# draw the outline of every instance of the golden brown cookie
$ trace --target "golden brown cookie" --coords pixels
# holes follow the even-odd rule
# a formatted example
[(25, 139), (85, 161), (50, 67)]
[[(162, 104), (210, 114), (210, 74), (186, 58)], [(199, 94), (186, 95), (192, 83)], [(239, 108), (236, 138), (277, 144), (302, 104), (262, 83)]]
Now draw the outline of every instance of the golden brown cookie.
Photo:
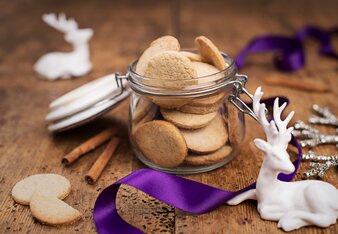
[(152, 162), (157, 165), (165, 167), (175, 167), (183, 162), (187, 154), (187, 147), (184, 139), (178, 128), (174, 125), (168, 122), (160, 120), (153, 120), (155, 121), (148, 122), (139, 127), (135, 132), (133, 136), (136, 143), (138, 147), (146, 158), (147, 158)]
[(244, 136), (244, 129), (242, 128), (242, 124), (240, 121), (238, 109), (231, 103), (229, 102), (227, 106), (228, 120), (228, 124), (229, 140), (233, 148), (240, 146), (243, 140)]
[(216, 66), (219, 70), (224, 70), (227, 66), (223, 57), (218, 49), (209, 39), (204, 36), (200, 36), (195, 39), (195, 42), (197, 46), (202, 57), (203, 61), (205, 61)]
[(208, 76), (216, 73), (220, 72), (220, 70), (214, 66), (207, 63), (199, 62), (192, 62), (193, 65), (197, 73), (197, 76), (200, 77)]
[(134, 114), (133, 112), (133, 117), (132, 121), (137, 122), (143, 118), (151, 109), (153, 105), (150, 101), (141, 98), (137, 103), (135, 110)]
[(46, 194), (52, 197), (63, 199), (68, 196), (71, 190), (71, 186), (69, 180), (62, 176), (57, 174), (36, 174), (28, 177), (16, 183), (11, 192), (13, 199), (18, 203), (24, 205), (28, 205), (34, 193), (42, 191)]
[(224, 96), (225, 98), (225, 93), (221, 92), (220, 92), (216, 94), (215, 94), (205, 97), (201, 97), (193, 99), (189, 104), (191, 106), (202, 106), (207, 107), (211, 105), (214, 105), (218, 103), (223, 102)]
[(188, 103), (193, 99), (191, 98), (186, 98), (166, 97), (154, 96), (151, 98), (153, 103), (163, 108), (168, 109), (173, 109), (178, 108)]
[(70, 224), (75, 222), (81, 219), (82, 215), (79, 211), (70, 206), (61, 200), (55, 197), (47, 195), (43, 193), (38, 192), (33, 194), (32, 198), (29, 204), (32, 214), (36, 219), (42, 223), (50, 225), (57, 225)]
[(179, 51), (180, 49), (180, 45), (177, 39), (174, 37), (167, 35), (169, 36), (164, 36), (157, 39), (150, 44), (150, 47), (145, 50), (139, 59), (136, 66), (136, 73), (140, 75), (144, 76), (144, 70), (147, 64), (151, 58), (161, 52), (170, 50), (175, 51)]
[(185, 113), (198, 114), (206, 114), (214, 112), (219, 110), (219, 109), (222, 105), (223, 104), (223, 100), (220, 101), (214, 104), (205, 106), (192, 105), (188, 104), (182, 106), (177, 108), (180, 111)]
[(190, 61), (195, 62), (202, 62), (202, 58), (199, 54), (191, 53), (193, 52), (184, 51), (180, 51), (181, 54), (187, 57)]
[(159, 53), (151, 58), (145, 67), (144, 73), (146, 77), (157, 79), (164, 80), (169, 83), (167, 86), (165, 82), (163, 82), (163, 86), (175, 87), (183, 85), (187, 83), (178, 82), (179, 85), (171, 85), (170, 86), (170, 82), (177, 81), (186, 80), (190, 80), (197, 77), (196, 69), (195, 70), (191, 61), (183, 55), (178, 52), (174, 51), (166, 51)]
[(218, 80), (223, 78), (224, 76), (224, 74), (218, 69), (212, 65), (208, 64), (209, 63), (197, 62), (193, 62), (193, 64), (198, 76), (198, 84), (204, 84), (217, 81)]
[(152, 106), (148, 111), (142, 118), (137, 121), (132, 121), (132, 133), (133, 133), (141, 126), (146, 123), (151, 121), (155, 119), (159, 111), (158, 108), (159, 110), (158, 106), (154, 105), (152, 105)]
[(213, 120), (217, 114), (217, 112), (214, 112), (202, 115), (196, 114), (189, 114), (185, 113), (175, 110), (170, 110), (161, 108), (160, 110), (162, 115), (164, 119), (172, 123), (181, 128), (190, 129), (197, 129), (205, 126)]
[(178, 40), (174, 37), (170, 35), (166, 35), (161, 37), (160, 37), (150, 43), (150, 47), (153, 47), (158, 46), (165, 49), (169, 48), (169, 50), (179, 51), (180, 49), (180, 45)]
[(197, 154), (187, 154), (189, 155), (185, 158), (185, 162), (188, 164), (193, 165), (203, 165), (214, 164), (218, 162), (222, 161), (229, 156), (232, 150), (231, 146), (225, 145), (218, 150), (212, 153), (203, 155)]
[(191, 130), (181, 129), (181, 132), (186, 142), (188, 149), (194, 152), (203, 154), (213, 152), (224, 146), (228, 138), (227, 128), (226, 130), (225, 123), (219, 113), (207, 126), (196, 130)]

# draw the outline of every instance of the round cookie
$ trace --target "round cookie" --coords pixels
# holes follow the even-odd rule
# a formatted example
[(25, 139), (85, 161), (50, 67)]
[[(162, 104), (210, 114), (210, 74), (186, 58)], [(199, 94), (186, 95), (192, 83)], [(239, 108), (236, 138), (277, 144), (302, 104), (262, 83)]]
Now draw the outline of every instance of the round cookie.
[[(195, 70), (191, 61), (183, 55), (178, 52), (174, 51), (165, 51), (158, 54), (151, 58), (145, 68), (144, 73), (146, 77), (163, 80), (166, 82), (163, 82), (163, 86), (172, 87), (181, 87), (183, 86), (197, 84), (197, 80), (192, 82), (191, 79), (196, 78), (197, 76), (196, 70)], [(182, 82), (182, 80), (190, 80), (185, 82)]]
[(224, 76), (224, 74), (220, 72), (220, 70), (214, 66), (207, 63), (199, 62), (192, 62), (195, 69), (197, 73), (198, 79), (198, 84), (207, 84), (207, 83), (216, 81), (223, 78)]
[(197, 98), (193, 99), (189, 104), (191, 106), (202, 106), (207, 107), (211, 105), (214, 105), (222, 101), (225, 96), (225, 93), (221, 92), (217, 93), (217, 94), (205, 97)]
[(150, 43), (150, 47), (154, 47), (157, 46), (164, 49), (170, 48), (168, 49), (178, 51), (180, 50), (180, 45), (178, 39), (170, 35), (166, 35), (161, 37), (160, 37), (156, 39)]
[(136, 106), (135, 111), (133, 114), (133, 118), (132, 121), (137, 122), (143, 118), (151, 109), (153, 105), (151, 102), (143, 99), (139, 99), (139, 100)]
[(198, 48), (203, 60), (214, 65), (220, 70), (224, 70), (227, 66), (223, 57), (218, 49), (209, 39), (204, 36), (200, 36), (195, 39), (195, 42)]
[(38, 192), (33, 195), (31, 200), (29, 204), (32, 214), (36, 219), (42, 223), (50, 225), (55, 225), (70, 224), (75, 222), (80, 219), (81, 219), (82, 215), (79, 211), (70, 206), (61, 200), (55, 197), (49, 196)]
[(164, 36), (157, 39), (151, 43), (149, 48), (146, 49), (140, 57), (137, 63), (136, 68), (136, 73), (143, 76), (144, 74), (144, 70), (147, 64), (152, 57), (161, 52), (169, 50), (178, 51), (180, 50), (180, 45), (177, 39), (174, 37), (167, 35), (169, 36)]
[(188, 155), (185, 159), (185, 162), (191, 165), (203, 165), (214, 164), (223, 160), (229, 156), (232, 150), (233, 149), (229, 146), (225, 145), (218, 150), (212, 153), (203, 155), (189, 154)]
[(171, 98), (165, 97), (156, 96), (152, 97), (152, 102), (157, 105), (163, 108), (168, 109), (173, 109), (178, 108), (188, 103), (193, 99), (189, 98), (181, 98), (169, 97)]
[(223, 100), (220, 101), (214, 104), (206, 106), (191, 105), (189, 104), (184, 105), (178, 108), (178, 110), (185, 113), (198, 114), (205, 114), (213, 112), (218, 111), (221, 106), (222, 106), (223, 102)]
[(202, 58), (199, 54), (191, 53), (193, 52), (184, 51), (180, 51), (181, 54), (187, 57), (190, 61), (195, 62), (202, 62)]
[(149, 111), (140, 119), (137, 121), (132, 121), (132, 133), (134, 133), (139, 127), (148, 122), (151, 121), (157, 117), (158, 111), (158, 107), (154, 105), (153, 105)]
[(208, 76), (216, 73), (220, 72), (220, 70), (214, 66), (207, 63), (199, 62), (192, 62), (193, 65), (197, 73), (197, 76), (200, 77)]
[(170, 110), (161, 108), (160, 110), (163, 117), (163, 118), (181, 128), (190, 129), (197, 129), (205, 126), (214, 119), (218, 112), (214, 112), (202, 115), (196, 114), (189, 114), (185, 113), (175, 110)]
[(148, 122), (139, 127), (135, 132), (133, 136), (136, 143), (138, 147), (146, 158), (147, 158), (155, 164), (160, 166), (167, 167), (175, 167), (183, 162), (187, 154), (187, 147), (184, 139), (178, 128), (174, 125), (168, 122), (160, 120), (153, 120), (155, 121)]
[(67, 195), (68, 196), (71, 190), (71, 185), (68, 179), (60, 175), (54, 174), (36, 174), (28, 177), (16, 183), (11, 192), (13, 199), (18, 203), (24, 205), (28, 205), (32, 197), (35, 192), (42, 192), (47, 195), (53, 197), (60, 199), (64, 199)]
[(181, 129), (181, 132), (186, 142), (188, 149), (194, 152), (203, 154), (213, 152), (217, 150), (222, 147), (227, 142), (228, 136), (224, 121), (220, 115), (217, 115), (206, 127), (194, 130)]

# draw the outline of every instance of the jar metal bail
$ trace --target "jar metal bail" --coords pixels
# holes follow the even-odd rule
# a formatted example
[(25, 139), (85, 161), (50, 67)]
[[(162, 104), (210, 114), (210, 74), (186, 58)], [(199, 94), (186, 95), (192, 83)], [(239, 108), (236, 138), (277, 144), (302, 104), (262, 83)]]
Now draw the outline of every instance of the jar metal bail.
[(246, 75), (240, 74), (236, 74), (236, 83), (234, 83), (234, 89), (235, 87), (234, 94), (233, 94), (229, 96), (228, 100), (241, 112), (249, 115), (257, 121), (257, 117), (252, 109), (240, 98), (240, 94), (244, 94), (248, 96), (252, 101), (253, 99), (253, 95), (246, 90), (245, 86), (248, 80), (248, 78)]

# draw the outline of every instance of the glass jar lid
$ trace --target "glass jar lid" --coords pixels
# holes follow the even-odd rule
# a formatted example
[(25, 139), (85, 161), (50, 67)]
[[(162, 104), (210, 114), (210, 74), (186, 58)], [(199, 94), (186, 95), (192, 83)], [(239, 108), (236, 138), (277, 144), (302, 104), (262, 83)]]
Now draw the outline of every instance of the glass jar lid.
[(127, 79), (121, 79), (121, 75), (117, 74), (111, 74), (92, 81), (69, 92), (53, 101), (49, 106), (50, 110), (46, 117), (46, 120), (48, 124), (48, 130), (52, 132), (59, 132), (74, 128), (89, 122), (104, 114), (119, 104), (120, 102), (128, 97), (131, 91), (128, 85)]

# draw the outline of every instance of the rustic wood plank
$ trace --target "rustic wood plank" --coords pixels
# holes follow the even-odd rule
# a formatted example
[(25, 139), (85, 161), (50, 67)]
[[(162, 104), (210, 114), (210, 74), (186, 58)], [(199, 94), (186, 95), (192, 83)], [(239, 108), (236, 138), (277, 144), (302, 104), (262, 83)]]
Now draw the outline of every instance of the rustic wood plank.
[[(133, 155), (127, 134), (128, 101), (123, 102), (119, 107), (104, 117), (88, 125), (65, 133), (52, 136), (46, 130), (44, 120), (49, 102), (69, 90), (105, 74), (118, 71), (125, 72), (127, 64), (134, 60), (147, 46), (152, 39), (171, 32), (180, 32), (180, 39), (183, 47), (191, 47), (195, 36), (203, 34), (211, 38), (223, 50), (234, 56), (253, 36), (268, 33), (279, 33), (291, 35), (293, 31), (306, 24), (314, 24), (328, 28), (338, 21), (336, 1), (326, 0), (321, 2), (304, 0), (292, 2), (272, 1), (215, 1), (211, 2), (186, 0), (180, 2), (180, 29), (174, 29), (170, 17), (170, 4), (165, 1), (148, 0), (141, 3), (133, 1), (92, 1), (84, 3), (80, 1), (39, 1), (20, 1), (0, 2), (0, 172), (0, 229), (7, 233), (21, 232), (42, 233), (96, 232), (92, 219), (92, 210), (96, 197), (102, 189), (117, 180), (135, 170), (144, 167)], [(223, 206), (208, 214), (198, 216), (185, 213), (160, 202), (130, 187), (123, 186), (117, 198), (118, 211), (125, 220), (147, 232), (182, 233), (279, 233), (275, 223), (261, 220), (256, 210), (256, 202), (247, 202), (235, 207)], [(55, 50), (67, 51), (72, 48), (63, 41), (62, 36), (41, 22), (40, 17), (43, 13), (64, 11), (79, 21), (80, 26), (94, 27), (95, 35), (90, 43), (94, 68), (88, 76), (70, 81), (51, 82), (40, 80), (32, 70), (33, 63), (44, 53)], [(41, 225), (32, 219), (28, 208), (15, 204), (10, 196), (10, 191), (14, 183), (28, 175), (42, 172), (53, 172), (61, 174), (70, 179), (73, 189), (66, 201), (85, 214), (83, 220), (73, 225), (56, 228)], [(242, 72), (250, 76), (249, 90), (253, 91), (257, 85), (262, 85), (267, 96), (278, 95), (287, 95), (291, 101), (290, 109), (297, 109), (296, 119), (306, 120), (311, 115), (310, 106), (314, 103), (330, 106), (338, 114), (336, 100), (338, 89), (334, 88), (331, 93), (319, 94), (284, 88), (268, 86), (263, 83), (264, 78), (278, 73), (272, 66), (270, 55), (251, 56)], [(247, 118), (247, 133), (246, 140), (248, 144), (232, 162), (220, 169), (204, 174), (187, 176), (185, 177), (224, 189), (235, 190), (251, 183), (255, 180), (262, 157), (257, 155), (257, 150), (251, 142), (253, 138), (263, 136), (262, 131), (257, 132), (258, 126), (253, 120)], [(102, 150), (103, 146), (85, 156), (69, 168), (63, 168), (60, 162), (63, 155), (94, 134), (111, 125), (119, 126), (121, 135), (121, 144), (103, 174), (94, 186), (87, 185), (83, 177)], [(307, 45), (307, 67), (299, 72), (287, 75), (304, 79), (323, 79), (333, 87), (337, 86), (337, 62), (317, 55), (317, 44), (310, 41)], [(326, 229), (304, 228), (297, 233), (338, 233), (338, 224)], [(338, 174), (332, 170), (323, 178), (338, 187)], [(325, 154), (336, 153), (336, 147), (317, 147), (316, 152)], [(334, 133), (334, 129), (320, 127), (323, 132)], [(304, 171), (308, 166), (305, 162), (301, 167), (300, 172)], [(334, 39), (335, 47), (338, 48), (338, 40)]]
[[(238, 1), (227, 4), (217, 1), (212, 3), (199, 1), (185, 1), (182, 16), (181, 40), (188, 44), (192, 42), (194, 37), (202, 33), (213, 39), (222, 50), (234, 55), (252, 38), (259, 35), (274, 33), (289, 35), (295, 30), (307, 23), (331, 28), (337, 20), (337, 15), (331, 10), (333, 2), (327, 1), (317, 8), (314, 1), (306, 2), (257, 1), (253, 2), (245, 1)], [(202, 233), (283, 233), (276, 226), (276, 222), (262, 221), (258, 215), (255, 202), (246, 202), (235, 207), (223, 206), (210, 213), (198, 216), (187, 214), (181, 211), (176, 211), (176, 233), (189, 233), (193, 232)], [(333, 93), (316, 94), (280, 87), (267, 86), (263, 83), (263, 79), (279, 72), (272, 65), (271, 55), (257, 55), (249, 57), (245, 68), (239, 72), (249, 75), (248, 89), (253, 92), (258, 85), (262, 86), (266, 96), (284, 95), (290, 98), (291, 104), (287, 110), (297, 110), (294, 119), (306, 120), (311, 114), (310, 108), (313, 103), (330, 106), (337, 114), (338, 106), (333, 101), (336, 97), (337, 88), (333, 88)], [(236, 190), (253, 182), (258, 174), (259, 168), (263, 157), (257, 157), (257, 150), (251, 141), (257, 137), (263, 137), (262, 131), (257, 131), (258, 125), (250, 117), (246, 117), (247, 124), (246, 141), (249, 147), (243, 147), (236, 159), (222, 168), (214, 171), (198, 175), (185, 176), (191, 179), (224, 189)], [(299, 72), (285, 75), (299, 78), (310, 79), (323, 79), (331, 84), (331, 87), (337, 87), (337, 71), (338, 65), (336, 61), (317, 55), (317, 43), (307, 42), (307, 68)], [(311, 227), (295, 231), (295, 233), (336, 233), (338, 229), (337, 224), (325, 229)], [(323, 179), (338, 187), (337, 174), (333, 169)], [(332, 154), (337, 152), (335, 146), (330, 147), (317, 147), (315, 152), (326, 154)], [(308, 167), (308, 163), (303, 163), (296, 179), (301, 180), (300, 176)], [(321, 128), (334, 134), (334, 129), (325, 128)]]
[[(163, 1), (148, 1), (144, 4), (130, 1), (121, 1), (89, 2), (85, 4), (80, 1), (60, 1), (56, 2), (48, 1), (32, 1), (28, 2), (0, 2), (1, 11), (0, 48), (0, 155), (1, 184), (0, 193), (1, 198), (0, 207), (0, 229), (8, 233), (20, 231), (35, 233), (52, 233), (56, 231), (62, 233), (85, 232), (95, 232), (95, 227), (92, 220), (92, 211), (96, 197), (103, 188), (126, 175), (132, 172), (134, 159), (127, 137), (128, 101), (126, 101), (105, 117), (93, 123), (73, 131), (52, 136), (47, 131), (44, 120), (49, 102), (69, 90), (105, 74), (118, 71), (125, 72), (128, 64), (134, 60), (147, 46), (151, 40), (169, 32), (169, 16), (167, 4)], [(76, 19), (81, 27), (92, 27), (96, 33), (90, 43), (92, 55), (93, 70), (88, 76), (70, 81), (64, 81), (50, 82), (38, 79), (37, 75), (32, 71), (32, 66), (37, 59), (45, 53), (51, 51), (70, 51), (72, 47), (63, 41), (62, 35), (44, 24), (40, 18), (43, 13), (63, 11)], [(32, 218), (28, 208), (15, 204), (10, 196), (11, 189), (16, 182), (29, 175), (44, 172), (52, 172), (64, 175), (71, 181), (73, 187), (71, 195), (66, 198), (66, 202), (83, 212), (84, 216), (83, 220), (73, 225), (56, 228), (41, 225)], [(122, 137), (120, 146), (99, 180), (94, 186), (87, 185), (83, 177), (105, 146), (103, 146), (85, 156), (68, 168), (63, 168), (60, 161), (63, 155), (94, 134), (111, 125), (119, 126)], [(154, 227), (159, 226), (155, 216), (150, 215), (150, 221)], [(142, 217), (144, 211), (140, 209), (134, 216)], [(134, 204), (130, 204), (126, 209), (128, 216)], [(171, 220), (171, 230), (174, 224)], [(173, 211), (166, 212), (173, 215)], [(136, 199), (142, 203), (142, 199)]]

